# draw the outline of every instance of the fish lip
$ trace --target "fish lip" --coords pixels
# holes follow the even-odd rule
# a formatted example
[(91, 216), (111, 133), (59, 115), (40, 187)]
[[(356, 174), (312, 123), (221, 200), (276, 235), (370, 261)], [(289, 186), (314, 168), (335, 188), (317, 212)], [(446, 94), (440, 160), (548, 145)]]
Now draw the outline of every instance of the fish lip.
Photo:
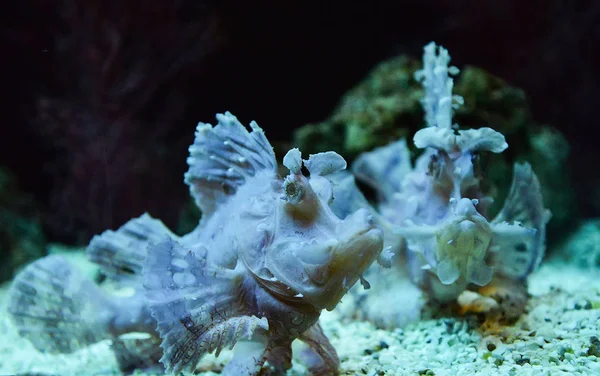
[[(313, 240), (303, 242), (294, 236), (272, 244), (273, 251), (286, 253), (285, 260), (293, 260), (296, 275), (288, 275), (285, 268), (278, 263), (268, 266), (275, 277), (281, 283), (274, 283), (268, 280), (260, 280), (261, 286), (278, 296), (290, 304), (308, 303), (318, 309), (333, 309), (350, 287), (376, 258), (383, 247), (383, 231), (375, 225), (372, 217), (367, 210), (359, 210), (343, 220), (334, 220), (335, 228), (323, 228), (319, 235)], [(302, 293), (302, 297), (291, 296), (287, 288), (283, 289), (284, 285), (298, 293)], [(295, 279), (303, 275), (307, 278), (300, 280)]]
[(374, 222), (373, 216), (365, 209), (361, 208), (340, 221), (335, 228), (335, 237), (339, 240), (345, 238), (353, 238), (362, 235), (372, 229), (377, 228)]
[(379, 236), (383, 237), (383, 231), (379, 228), (368, 221), (365, 225), (352, 233), (345, 233), (339, 234), (337, 230), (332, 242), (328, 246), (327, 242), (318, 243), (310, 246), (315, 248), (323, 253), (323, 257), (316, 262), (308, 257), (308, 252), (300, 252), (296, 255), (304, 264), (322, 265), (331, 261), (334, 256), (348, 252), (348, 250), (354, 244), (362, 242), (369, 242), (369, 239), (375, 239)]
[[(319, 310), (323, 309), (332, 310), (339, 302), (342, 297), (376, 258), (383, 247), (383, 232), (379, 227), (369, 226), (360, 229), (348, 239), (342, 242), (337, 239), (338, 243), (331, 250), (327, 261), (319, 264), (311, 264), (327, 272), (324, 280), (320, 281), (318, 277), (305, 269), (308, 277), (311, 281), (309, 285), (293, 286), (294, 291), (302, 293), (303, 298), (285, 296), (285, 300), (292, 304), (303, 304), (307, 303)], [(279, 280), (286, 286), (291, 286), (286, 276), (282, 275)], [(265, 281), (261, 281), (263, 286), (270, 290), (274, 287)], [(299, 257), (298, 261), (303, 264), (305, 268), (311, 266)]]
[[(349, 215), (345, 220), (340, 223), (336, 229), (336, 237), (338, 241), (338, 244), (335, 250), (337, 254), (340, 250), (346, 248), (353, 243), (356, 243), (370, 238), (374, 239), (378, 237), (383, 238), (383, 230), (374, 224), (372, 215), (366, 215), (364, 218), (364, 222), (359, 224), (358, 227), (355, 223), (348, 223), (349, 226), (353, 225), (356, 227), (353, 232), (345, 232), (339, 231), (340, 226), (342, 226), (350, 219), (352, 220)], [(356, 216), (360, 215), (358, 211), (350, 215), (352, 216)], [(342, 239), (343, 236), (346, 239)]]
[[(383, 249), (383, 230), (377, 227), (372, 227), (361, 232), (345, 242), (340, 244), (332, 255), (331, 262), (342, 267), (342, 274), (349, 276), (356, 273), (356, 276), (363, 273), (368, 266), (374, 261)], [(350, 276), (354, 279), (354, 275)]]
[(312, 265), (321, 265), (325, 264), (329, 262), (332, 254), (334, 254), (340, 243), (338, 239), (334, 239), (333, 244), (326, 244), (326, 242), (312, 244), (308, 244), (301, 252), (295, 252), (298, 259), (305, 264)]
[(384, 232), (380, 229), (372, 226), (368, 228), (362, 229), (354, 234), (350, 239), (343, 242), (339, 242), (338, 246), (336, 247), (336, 251), (337, 250), (345, 245), (352, 242), (356, 242), (365, 238), (374, 237), (373, 234), (378, 233), (380, 233), (382, 237)]
[(365, 227), (356, 232), (354, 236), (362, 236), (370, 231), (379, 229), (377, 227), (370, 223), (367, 223)]

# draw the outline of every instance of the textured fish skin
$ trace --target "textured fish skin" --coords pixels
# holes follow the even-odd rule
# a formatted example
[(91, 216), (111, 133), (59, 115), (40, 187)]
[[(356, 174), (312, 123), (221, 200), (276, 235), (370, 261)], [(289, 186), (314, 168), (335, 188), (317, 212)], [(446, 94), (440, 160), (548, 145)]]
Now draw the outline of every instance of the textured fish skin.
[[(217, 115), (218, 125), (199, 123), (188, 159), (189, 169), (184, 179), (203, 215), (197, 229), (179, 238), (159, 221), (145, 214), (128, 222), (116, 231), (109, 230), (93, 238), (86, 250), (88, 256), (118, 288), (132, 291), (128, 297), (114, 297), (84, 277), (62, 257), (52, 256), (39, 260), (26, 268), (11, 287), (9, 310), (22, 334), (42, 351), (71, 352), (104, 339), (111, 339), (122, 368), (148, 367), (159, 359), (168, 374), (191, 373), (205, 354), (233, 348), (235, 357), (223, 370), (224, 375), (256, 375), (267, 361), (275, 374), (281, 374), (291, 367), (291, 342), (298, 338), (308, 345), (308, 370), (317, 375), (335, 374), (339, 365), (337, 354), (318, 324), (319, 312), (332, 309), (379, 255), (383, 246), (383, 233), (366, 209), (359, 209), (342, 220), (329, 208), (334, 199), (330, 176), (346, 167), (345, 159), (333, 152), (320, 153), (303, 160), (298, 149), (289, 150), (282, 163), (291, 171), (284, 178), (278, 175), (274, 153), (262, 130), (252, 121), (250, 133), (231, 113)], [(127, 338), (131, 332), (145, 333), (141, 337)], [(303, 176), (302, 165), (309, 171), (311, 177)]]
[[(500, 153), (508, 147), (502, 134), (487, 127), (459, 130), (452, 123), (452, 110), (462, 103), (462, 99), (452, 95), (452, 75), (458, 73), (458, 69), (448, 65), (450, 58), (446, 50), (431, 43), (424, 48), (423, 68), (414, 75), (425, 87), (425, 97), (422, 102), (425, 110), (427, 126), (416, 133), (413, 139), (415, 146), (424, 151), (412, 164), (406, 140), (402, 139), (359, 156), (352, 166), (353, 177), (373, 187), (377, 194), (374, 218), (385, 231), (386, 246), (396, 252), (398, 268), (407, 266), (409, 277), (433, 299), (442, 302), (455, 301), (463, 291), (489, 285), (495, 277), (516, 281), (523, 287), (528, 275), (539, 266), (545, 251), (545, 228), (551, 214), (544, 208), (540, 184), (528, 163), (515, 163), (511, 190), (500, 213), (494, 219), (488, 216), (487, 209), (493, 198), (485, 196), (481, 188), (482, 177), (478, 164), (478, 155), (487, 152)], [(369, 206), (349, 175), (341, 173), (336, 176), (336, 195), (347, 197), (348, 202), (332, 204), (335, 212), (342, 217), (350, 211)], [(368, 299), (377, 299), (376, 295), (366, 296), (363, 305), (369, 305)], [(376, 273), (396, 273), (386, 271)], [(378, 317), (377, 321), (387, 321)]]

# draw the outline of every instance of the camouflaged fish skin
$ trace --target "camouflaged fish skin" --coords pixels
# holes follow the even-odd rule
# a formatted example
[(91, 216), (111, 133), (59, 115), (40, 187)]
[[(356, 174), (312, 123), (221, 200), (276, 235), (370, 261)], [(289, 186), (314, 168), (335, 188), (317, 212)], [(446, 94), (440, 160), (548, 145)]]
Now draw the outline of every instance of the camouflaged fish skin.
[[(21, 332), (40, 350), (53, 349), (57, 352), (70, 352), (103, 339), (113, 339), (117, 345), (113, 349), (133, 352), (119, 355), (120, 363), (129, 369), (136, 364), (147, 366), (157, 359), (157, 342), (163, 352), (160, 361), (168, 373), (193, 372), (198, 361), (207, 353), (218, 353), (225, 348), (234, 348), (234, 358), (223, 370), (224, 375), (256, 375), (266, 361), (278, 375), (291, 367), (291, 342), (297, 338), (308, 345), (309, 372), (323, 375), (337, 373), (339, 358), (318, 324), (321, 309), (331, 310), (379, 255), (383, 245), (383, 233), (366, 209), (359, 209), (341, 221), (332, 211), (333, 189), (329, 176), (347, 167), (345, 160), (334, 152), (318, 153), (303, 161), (299, 150), (291, 149), (282, 160), (290, 173), (283, 178), (278, 175), (274, 153), (262, 130), (252, 121), (250, 133), (231, 113), (217, 115), (218, 125), (199, 123), (190, 153), (185, 181), (203, 214), (198, 228), (179, 238), (160, 222), (146, 214), (130, 221), (116, 231), (107, 231), (92, 240), (86, 252), (117, 287), (134, 291), (126, 298), (115, 298), (84, 278), (62, 258), (54, 256), (42, 259), (26, 268), (12, 286), (10, 310)], [(121, 339), (131, 331), (146, 333), (144, 338)], [(310, 172), (310, 177), (303, 176), (302, 165)]]
[[(422, 82), (425, 89), (425, 97), (422, 101), (425, 110), (427, 127), (417, 132), (413, 139), (415, 146), (424, 151), (412, 165), (408, 146), (403, 139), (359, 156), (351, 168), (355, 177), (374, 188), (377, 194), (376, 209), (371, 208), (378, 223), (386, 232), (386, 245), (397, 252), (400, 260), (405, 254), (410, 278), (435, 300), (443, 302), (453, 301), (468, 288), (488, 285), (495, 277), (524, 282), (528, 275), (539, 266), (545, 252), (545, 226), (550, 217), (549, 211), (544, 208), (539, 182), (528, 163), (517, 163), (514, 168), (512, 187), (501, 212), (493, 219), (488, 217), (487, 209), (492, 199), (484, 195), (480, 184), (482, 177), (478, 162), (479, 154), (487, 152), (500, 153), (508, 147), (502, 134), (486, 127), (460, 130), (452, 122), (452, 109), (462, 104), (462, 98), (452, 95), (452, 74), (458, 73), (458, 69), (448, 65), (450, 58), (446, 50), (432, 43), (425, 47), (422, 70), (416, 73), (416, 78)], [(349, 176), (336, 178), (339, 184), (335, 194), (348, 198), (347, 202), (333, 203), (333, 209), (341, 216), (358, 207), (369, 207)], [(366, 298), (377, 299), (377, 295)]]

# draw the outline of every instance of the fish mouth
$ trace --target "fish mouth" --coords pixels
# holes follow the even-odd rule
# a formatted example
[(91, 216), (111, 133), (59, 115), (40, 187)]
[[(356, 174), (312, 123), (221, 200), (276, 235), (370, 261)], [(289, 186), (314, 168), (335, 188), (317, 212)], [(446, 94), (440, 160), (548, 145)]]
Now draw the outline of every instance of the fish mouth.
[(306, 299), (318, 308), (332, 310), (339, 302), (345, 293), (358, 281), (361, 276), (379, 255), (383, 247), (383, 231), (374, 225), (373, 220), (366, 210), (361, 209), (344, 220), (335, 228), (338, 241), (336, 247), (331, 250), (330, 257), (327, 264), (317, 265), (304, 264), (305, 270), (311, 281), (320, 288), (312, 293), (304, 293)]
[(337, 239), (350, 239), (364, 235), (371, 230), (376, 229), (373, 216), (365, 208), (361, 208), (347, 217), (336, 226), (335, 232)]
[(331, 266), (333, 274), (342, 274), (345, 278), (353, 280), (352, 284), (356, 282), (360, 276), (371, 264), (378, 256), (383, 248), (383, 230), (373, 227), (354, 234), (352, 238), (339, 246), (332, 255)]
[(378, 256), (383, 247), (383, 231), (374, 225), (373, 221), (366, 210), (360, 210), (343, 220), (339, 222), (324, 240), (317, 239), (305, 242), (289, 242), (281, 243), (268, 253), (265, 265), (273, 275), (273, 280), (280, 281), (302, 298), (306, 302), (318, 309), (333, 309), (351, 286), (358, 281), (361, 275)]
[(488, 284), (493, 276), (492, 269), (484, 262), (492, 236), (490, 225), (482, 215), (470, 215), (459, 215), (451, 222), (437, 235), (435, 256), (437, 260), (437, 275), (443, 285), (449, 285), (464, 277), (469, 283), (473, 283), (479, 286), (484, 286)]
[[(371, 244), (373, 240), (383, 236), (382, 230), (375, 226), (373, 219), (366, 209), (360, 209), (336, 225), (333, 235), (331, 238), (319, 242), (314, 240), (310, 242), (302, 243), (296, 246), (298, 258), (305, 264), (314, 265), (320, 265), (335, 262), (341, 258), (352, 256), (362, 258), (364, 253), (372, 248)], [(319, 278), (315, 281), (318, 282)]]

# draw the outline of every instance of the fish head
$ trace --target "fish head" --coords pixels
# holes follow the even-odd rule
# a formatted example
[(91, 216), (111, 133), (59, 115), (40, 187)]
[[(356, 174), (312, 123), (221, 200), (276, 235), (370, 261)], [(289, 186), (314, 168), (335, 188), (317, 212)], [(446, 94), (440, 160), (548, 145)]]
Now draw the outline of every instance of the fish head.
[[(290, 170), (290, 174), (282, 181), (276, 217), (276, 227), (269, 242), (264, 251), (264, 272), (267, 279), (284, 285), (294, 297), (319, 309), (333, 309), (352, 285), (358, 281), (362, 274), (378, 256), (383, 247), (383, 232), (375, 224), (371, 216), (366, 209), (360, 209), (343, 219), (338, 218), (332, 211), (329, 205), (333, 199), (333, 186), (327, 175), (343, 169), (346, 164), (342, 157), (332, 152), (311, 155), (309, 159), (303, 162), (310, 174), (307, 178), (302, 172), (300, 154), (297, 149), (292, 149), (284, 159), (284, 163)], [(281, 295), (282, 287), (277, 287), (275, 292)]]
[(413, 138), (416, 147), (432, 150), (437, 150), (437, 153), (430, 153), (431, 157), (428, 174), (434, 178), (436, 185), (443, 187), (443, 191), (452, 190), (455, 186), (466, 196), (473, 197), (473, 195), (465, 192), (480, 191), (479, 184), (480, 177), (474, 162), (478, 159), (479, 155), (484, 152), (501, 153), (508, 147), (504, 137), (501, 133), (487, 127), (476, 129), (457, 130), (449, 128), (428, 127), (418, 131)]
[(478, 201), (465, 198), (451, 201), (451, 213), (447, 221), (441, 226), (436, 235), (436, 242), (435, 257), (437, 261), (437, 275), (441, 282), (446, 285), (454, 283), (462, 276), (467, 282), (482, 286), (487, 285), (492, 278), (493, 270), (486, 264), (486, 260), (493, 234), (491, 227), (486, 218), (479, 214), (475, 207)]

